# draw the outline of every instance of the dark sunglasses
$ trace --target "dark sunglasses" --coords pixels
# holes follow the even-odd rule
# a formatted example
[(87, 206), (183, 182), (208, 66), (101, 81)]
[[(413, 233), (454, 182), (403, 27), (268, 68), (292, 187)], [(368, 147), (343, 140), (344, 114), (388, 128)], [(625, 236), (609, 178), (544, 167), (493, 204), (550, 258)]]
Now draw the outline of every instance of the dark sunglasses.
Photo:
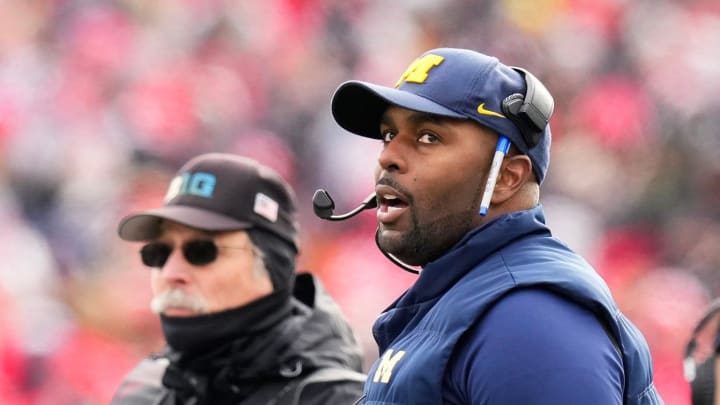
[[(184, 243), (181, 248), (184, 257), (187, 262), (195, 266), (203, 266), (211, 263), (217, 259), (220, 248), (244, 249), (247, 247), (229, 247), (219, 246), (212, 240), (191, 240)], [(158, 268), (163, 268), (174, 248), (173, 246), (167, 243), (159, 242), (152, 242), (142, 247), (140, 253), (143, 264), (149, 267)]]

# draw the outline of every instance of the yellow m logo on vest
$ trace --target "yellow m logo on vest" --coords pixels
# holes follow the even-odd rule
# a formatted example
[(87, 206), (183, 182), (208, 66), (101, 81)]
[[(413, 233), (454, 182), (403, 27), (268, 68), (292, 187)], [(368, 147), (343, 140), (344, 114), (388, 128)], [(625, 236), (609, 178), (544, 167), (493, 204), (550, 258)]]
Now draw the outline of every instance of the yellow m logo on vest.
[(395, 88), (399, 87), (404, 82), (423, 83), (427, 80), (429, 71), (434, 67), (443, 62), (444, 58), (440, 55), (429, 54), (415, 60), (407, 69), (396, 83)]
[(389, 382), (392, 375), (392, 371), (397, 364), (403, 357), (405, 355), (405, 351), (400, 350), (393, 354), (393, 349), (388, 349), (383, 355), (376, 371), (373, 378), (373, 382), (378, 382), (386, 384)]

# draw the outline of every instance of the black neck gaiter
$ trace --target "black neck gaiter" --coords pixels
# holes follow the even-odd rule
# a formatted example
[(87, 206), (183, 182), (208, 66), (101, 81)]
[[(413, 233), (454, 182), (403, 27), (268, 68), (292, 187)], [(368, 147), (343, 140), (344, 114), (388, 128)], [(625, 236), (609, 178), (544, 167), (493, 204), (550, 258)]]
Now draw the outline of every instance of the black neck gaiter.
[(160, 317), (162, 329), (168, 345), (175, 350), (182, 353), (184, 357), (193, 357), (227, 344), (241, 337), (253, 335), (270, 328), (288, 316), (292, 310), (290, 295), (285, 291), (275, 291), (271, 294), (251, 302), (243, 306), (215, 313), (190, 317), (172, 317), (161, 314)]

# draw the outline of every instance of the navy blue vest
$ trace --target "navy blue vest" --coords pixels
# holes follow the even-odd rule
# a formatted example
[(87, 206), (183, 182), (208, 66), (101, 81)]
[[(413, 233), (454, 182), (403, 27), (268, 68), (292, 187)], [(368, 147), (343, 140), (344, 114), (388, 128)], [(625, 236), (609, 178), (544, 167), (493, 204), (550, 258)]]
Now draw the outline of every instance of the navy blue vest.
[(374, 325), (373, 332), (381, 354), (368, 374), (365, 390), (365, 405), (412, 404), (442, 404), (442, 384), (448, 361), (460, 336), (483, 317), (492, 305), (513, 289), (530, 287), (548, 289), (589, 309), (607, 324), (621, 351), (625, 376), (625, 404), (663, 404), (652, 383), (652, 365), (648, 347), (643, 335), (619, 312), (605, 283), (588, 263), (552, 236), (545, 225), (543, 211), (539, 206), (534, 209), (505, 215), (471, 232), (444, 256), (426, 266), (415, 284), (380, 316)]

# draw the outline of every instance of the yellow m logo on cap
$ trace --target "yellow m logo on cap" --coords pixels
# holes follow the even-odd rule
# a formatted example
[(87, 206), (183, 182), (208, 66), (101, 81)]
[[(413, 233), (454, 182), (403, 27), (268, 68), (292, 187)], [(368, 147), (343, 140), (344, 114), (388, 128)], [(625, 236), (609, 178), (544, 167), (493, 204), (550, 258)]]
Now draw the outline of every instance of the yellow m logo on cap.
[(392, 375), (392, 371), (397, 364), (403, 357), (405, 355), (405, 351), (400, 350), (393, 354), (393, 349), (388, 349), (383, 355), (376, 371), (373, 378), (373, 382), (379, 382), (385, 384), (389, 382)]
[(407, 69), (396, 83), (395, 88), (399, 87), (404, 82), (423, 83), (427, 80), (429, 72), (432, 68), (442, 63), (444, 59), (442, 56), (432, 54), (428, 54), (415, 60)]

